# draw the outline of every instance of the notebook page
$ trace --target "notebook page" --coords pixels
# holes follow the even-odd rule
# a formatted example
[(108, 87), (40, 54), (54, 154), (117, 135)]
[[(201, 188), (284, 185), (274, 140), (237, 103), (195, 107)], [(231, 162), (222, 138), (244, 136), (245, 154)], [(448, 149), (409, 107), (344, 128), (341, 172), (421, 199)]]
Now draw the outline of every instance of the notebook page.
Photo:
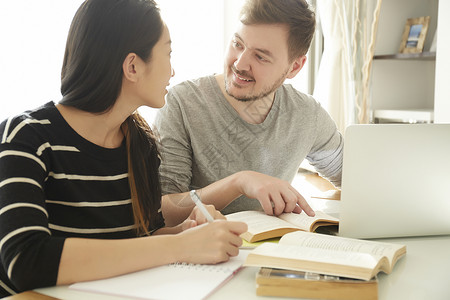
[(85, 282), (75, 283), (68, 288), (89, 292), (99, 293), (138, 299), (156, 299), (160, 300), (171, 299), (176, 299), (197, 300), (204, 299), (222, 284), (233, 276), (237, 272), (244, 262), (249, 251), (240, 251), (239, 256), (231, 258), (228, 262), (215, 265), (200, 265), (178, 264), (171, 264), (107, 279)]

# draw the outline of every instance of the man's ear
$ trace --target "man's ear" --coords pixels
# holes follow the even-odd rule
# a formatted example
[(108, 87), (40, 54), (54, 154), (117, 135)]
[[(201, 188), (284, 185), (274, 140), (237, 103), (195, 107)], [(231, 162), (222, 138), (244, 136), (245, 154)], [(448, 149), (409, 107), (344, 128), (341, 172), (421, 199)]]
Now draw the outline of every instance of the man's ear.
[(132, 82), (136, 82), (137, 80), (137, 70), (138, 56), (134, 53), (129, 53), (124, 60), (122, 68), (123, 68), (124, 79), (125, 78)]
[(287, 78), (290, 79), (294, 78), (299, 72), (303, 67), (306, 62), (306, 55), (303, 55), (295, 59), (291, 66), (291, 68), (287, 75)]

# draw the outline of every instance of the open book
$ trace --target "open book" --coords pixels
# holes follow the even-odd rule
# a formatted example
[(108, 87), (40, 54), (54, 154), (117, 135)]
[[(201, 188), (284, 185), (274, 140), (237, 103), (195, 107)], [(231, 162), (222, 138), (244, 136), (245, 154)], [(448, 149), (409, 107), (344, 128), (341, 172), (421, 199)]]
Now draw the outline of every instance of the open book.
[(262, 267), (256, 275), (256, 294), (259, 296), (275, 296), (317, 299), (342, 300), (357, 300), (361, 299), (368, 300), (374, 300), (378, 299), (378, 281), (376, 276), (368, 281), (343, 277), (325, 275), (316, 273), (268, 268)]
[(284, 213), (277, 217), (267, 215), (263, 212), (257, 211), (244, 211), (226, 215), (228, 220), (241, 221), (247, 223), (248, 227), (248, 231), (240, 236), (250, 243), (282, 236), (287, 233), (300, 230), (310, 232), (314, 232), (319, 227), (323, 226), (338, 225), (339, 219), (336, 218), (319, 211), (315, 211), (316, 215), (314, 217), (310, 217), (303, 212), (299, 214), (291, 213)]
[(370, 241), (298, 231), (284, 235), (280, 240), (278, 244), (270, 243), (264, 243), (251, 251), (246, 260), (244, 266), (254, 266), (311, 272), (367, 280), (369, 280), (381, 271), (385, 273), (389, 274), (400, 257), (406, 254), (406, 246), (382, 242)]

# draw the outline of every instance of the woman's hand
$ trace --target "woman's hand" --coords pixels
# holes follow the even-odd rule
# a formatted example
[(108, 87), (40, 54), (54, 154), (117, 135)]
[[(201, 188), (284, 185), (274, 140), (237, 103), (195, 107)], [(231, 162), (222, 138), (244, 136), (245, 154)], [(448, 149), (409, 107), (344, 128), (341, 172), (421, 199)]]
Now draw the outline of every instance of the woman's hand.
[(284, 212), (288, 212), (301, 213), (302, 209), (308, 216), (314, 216), (315, 213), (304, 198), (289, 182), (257, 172), (249, 171), (241, 171), (239, 183), (242, 194), (250, 198), (257, 199), (260, 203), (266, 214), (271, 215), (279, 215)]
[(214, 222), (201, 225), (182, 232), (179, 235), (181, 241), (182, 261), (185, 262), (197, 264), (214, 264), (226, 261), (228, 261), (230, 257), (238, 255), (240, 246), (242, 245), (242, 239), (239, 235), (247, 231), (247, 225), (242, 222), (219, 220), (215, 220)]
[[(203, 213), (195, 206), (192, 210), (191, 214), (189, 216), (181, 225), (182, 231), (202, 224), (207, 223), (207, 220)], [(207, 210), (210, 214), (215, 220), (224, 220), (226, 219), (219, 211), (215, 209), (214, 205), (204, 205)]]

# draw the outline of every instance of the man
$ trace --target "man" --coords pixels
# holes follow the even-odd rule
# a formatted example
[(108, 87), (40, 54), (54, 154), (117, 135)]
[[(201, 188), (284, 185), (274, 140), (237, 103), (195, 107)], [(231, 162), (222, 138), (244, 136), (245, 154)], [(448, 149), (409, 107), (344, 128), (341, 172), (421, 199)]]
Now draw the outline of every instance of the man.
[(241, 23), (231, 41), (225, 60), (224, 73), (184, 82), (172, 88), (167, 96), (167, 103), (159, 113), (155, 124), (161, 138), (162, 148), (161, 178), (163, 194), (172, 194), (163, 198), (163, 210), (166, 220), (179, 219), (187, 213), (179, 211), (187, 204), (185, 192), (215, 183), (226, 190), (226, 184), (237, 190), (233, 184), (239, 184), (241, 193), (232, 196), (247, 195), (233, 201), (231, 194), (224, 198), (204, 190), (203, 201), (214, 205), (225, 214), (243, 210), (262, 209), (269, 214), (304, 210), (312, 215), (310, 208), (298, 193), (294, 205), (286, 194), (294, 190), (289, 183), (294, 177), (302, 161), (306, 158), (321, 174), (335, 185), (340, 187), (343, 140), (333, 121), (326, 112), (311, 96), (302, 93), (283, 83), (288, 78), (294, 78), (305, 64), (306, 56), (315, 28), (315, 17), (305, 0), (248, 0), (242, 9), (240, 17)]

